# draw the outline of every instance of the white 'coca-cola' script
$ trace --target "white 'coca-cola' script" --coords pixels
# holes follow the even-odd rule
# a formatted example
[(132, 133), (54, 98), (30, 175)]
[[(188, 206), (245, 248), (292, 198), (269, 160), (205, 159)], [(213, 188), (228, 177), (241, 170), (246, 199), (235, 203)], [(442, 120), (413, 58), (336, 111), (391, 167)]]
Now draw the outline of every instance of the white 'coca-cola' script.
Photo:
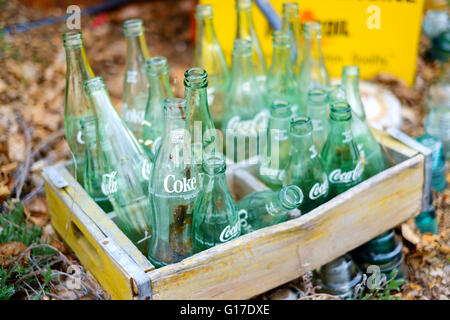
[(236, 224), (233, 226), (227, 225), (222, 231), (220, 235), (219, 240), (222, 242), (226, 242), (240, 235), (240, 221), (238, 220)]
[(315, 183), (313, 187), (310, 190), (309, 194), (309, 198), (312, 200), (314, 200), (327, 193), (328, 189), (328, 181), (326, 181), (322, 184), (320, 184), (320, 182)]
[(359, 161), (354, 170), (344, 172), (340, 169), (333, 170), (329, 175), (329, 178), (330, 182), (335, 183), (342, 183), (357, 182), (360, 178), (362, 174), (362, 165)]
[(114, 171), (108, 174), (103, 174), (102, 179), (101, 189), (104, 194), (107, 195), (117, 192), (118, 188), (118, 182), (116, 178), (117, 171)]
[[(197, 179), (195, 177), (188, 179), (185, 178), (185, 177), (181, 180), (175, 180), (175, 176), (173, 175), (169, 175), (165, 177), (164, 182), (164, 190), (168, 193), (174, 193), (172, 192), (179, 193), (186, 192), (190, 191), (195, 190), (196, 186)], [(173, 189), (169, 189), (169, 180), (173, 180)]]

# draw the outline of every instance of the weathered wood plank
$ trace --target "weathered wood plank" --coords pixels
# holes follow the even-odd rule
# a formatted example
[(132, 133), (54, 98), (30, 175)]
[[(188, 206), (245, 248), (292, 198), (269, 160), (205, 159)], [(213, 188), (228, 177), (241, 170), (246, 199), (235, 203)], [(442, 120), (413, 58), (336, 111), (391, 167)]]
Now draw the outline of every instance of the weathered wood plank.
[(304, 273), (328, 262), (342, 254), (347, 252), (420, 212), (424, 177), (423, 172), (424, 156), (417, 155), (412, 158), (392, 167), (351, 189), (303, 216), (293, 220), (257, 231), (193, 256), (179, 263), (148, 272), (152, 282), (153, 298), (160, 299), (246, 299), (294, 279)]

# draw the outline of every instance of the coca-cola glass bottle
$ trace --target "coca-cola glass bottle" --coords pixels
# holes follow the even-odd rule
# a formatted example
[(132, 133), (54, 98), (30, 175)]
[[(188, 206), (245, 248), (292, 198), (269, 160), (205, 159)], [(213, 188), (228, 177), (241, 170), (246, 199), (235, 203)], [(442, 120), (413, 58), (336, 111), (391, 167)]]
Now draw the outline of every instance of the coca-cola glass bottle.
[(253, 193), (246, 196), (239, 200), (237, 204), (239, 216), (241, 224), (241, 234), (246, 234), (261, 228), (277, 224), (286, 221), (290, 210), (296, 209), (303, 202), (303, 194), (301, 189), (294, 185), (282, 187), (282, 189), (278, 191), (265, 190)]
[(300, 208), (303, 215), (326, 201), (328, 195), (329, 187), (327, 175), (323, 169), (322, 162), (313, 142), (312, 132), (312, 123), (310, 117), (300, 116), (291, 120), (290, 129), (291, 149), (290, 156), (290, 160), (286, 170), (285, 186), (293, 184), (299, 186), (305, 194), (305, 198)]
[(193, 223), (193, 237), (194, 251), (198, 252), (239, 237), (240, 233), (240, 223), (236, 204), (232, 196), (229, 191), (225, 175), (226, 168), (225, 157), (220, 153), (209, 153), (204, 156), (202, 168), (203, 168), (203, 186), (202, 191), (197, 200), (195, 205)]
[(314, 89), (309, 91), (307, 101), (307, 105), (306, 114), (311, 118), (313, 129), (313, 140), (317, 151), (320, 153), (326, 141), (329, 131), (330, 127), (329, 120), (329, 115), (327, 99), (327, 92), (321, 89)]
[(350, 106), (346, 103), (342, 102), (331, 104), (330, 115), (330, 131), (326, 142), (322, 150), (321, 156), (326, 174), (327, 172), (330, 188), (330, 197), (334, 197), (359, 183), (362, 179), (363, 169), (358, 149), (354, 140), (351, 128), (351, 121), (352, 115)]
[(201, 178), (194, 160), (191, 143), (190, 133), (186, 120), (187, 114), (186, 99), (169, 98), (164, 101), (165, 119), (165, 127), (160, 148), (157, 152), (151, 177), (150, 189), (153, 212), (153, 230), (149, 250), (149, 259), (155, 267), (159, 267), (178, 262), (193, 254), (192, 231), (192, 225), (195, 201), (201, 190)]

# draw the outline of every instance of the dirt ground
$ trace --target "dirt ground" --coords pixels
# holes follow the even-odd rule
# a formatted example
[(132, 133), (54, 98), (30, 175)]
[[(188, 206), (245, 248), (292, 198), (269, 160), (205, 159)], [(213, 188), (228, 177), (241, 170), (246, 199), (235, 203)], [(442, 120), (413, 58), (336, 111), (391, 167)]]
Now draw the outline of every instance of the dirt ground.
[[(24, 205), (28, 223), (42, 227), (42, 239), (49, 243), (61, 253), (58, 263), (61, 272), (66, 273), (67, 263), (78, 264), (76, 258), (55, 233), (49, 222), (41, 172), (42, 167), (71, 158), (64, 136), (63, 115), (65, 78), (65, 57), (61, 35), (65, 30), (65, 24), (61, 23), (31, 30), (27, 32), (0, 36), (0, 197), (1, 213), (5, 214), (14, 202), (21, 201)], [(190, 17), (192, 6), (192, 1), (156, 1), (126, 5), (108, 12), (82, 18), (83, 35), (88, 59), (95, 74), (103, 76), (115, 107), (120, 109), (126, 49), (121, 23), (126, 19), (140, 16), (145, 22), (147, 43), (152, 56), (162, 55), (168, 57), (171, 83), (177, 96), (183, 95), (182, 75), (191, 62), (193, 49)], [(448, 299), (450, 295), (450, 236), (449, 231), (450, 187), (442, 193), (434, 195), (440, 227), (438, 235), (420, 235), (411, 220), (397, 227), (396, 231), (403, 239), (408, 275), (402, 291), (395, 295), (401, 299)], [(428, 88), (438, 74), (437, 65), (422, 58), (430, 42), (422, 37), (416, 84), (410, 89), (402, 82), (387, 74), (381, 74), (373, 80), (389, 88), (403, 103), (404, 131), (414, 137), (422, 134), (425, 111), (424, 103)], [(61, 283), (54, 282), (48, 294), (40, 295), (41, 299), (108, 299), (94, 278), (81, 267), (83, 275), (83, 288), (70, 290)], [(47, 11), (26, 7), (16, 1), (0, 1), (0, 27), (31, 21), (54, 15), (64, 15), (62, 10), (54, 9)], [(324, 299), (320, 296), (314, 296), (315, 290), (309, 274), (289, 284), (300, 290), (300, 298)], [(25, 248), (16, 247), (9, 252), (4, 244), (0, 243), (0, 258), (7, 252), (12, 255), (23, 253)], [(0, 267), (6, 267), (6, 260), (0, 260)], [(273, 292), (262, 297), (276, 298)], [(450, 175), (447, 170), (447, 180), (450, 184)], [(287, 284), (280, 289), (286, 290)]]

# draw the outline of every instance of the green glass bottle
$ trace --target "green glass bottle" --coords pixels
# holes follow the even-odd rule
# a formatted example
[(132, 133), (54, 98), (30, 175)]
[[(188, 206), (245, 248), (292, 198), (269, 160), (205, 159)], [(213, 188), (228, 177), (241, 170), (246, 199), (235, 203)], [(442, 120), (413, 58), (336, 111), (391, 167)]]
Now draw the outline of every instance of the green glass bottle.
[(122, 112), (123, 118), (127, 125), (141, 144), (142, 140), (143, 121), (148, 97), (149, 83), (146, 68), (146, 60), (150, 58), (145, 39), (143, 23), (141, 19), (131, 19), (125, 21), (123, 25), (126, 38), (127, 47), (127, 51), (123, 89), (123, 93), (122, 102), (123, 100)]
[(310, 89), (326, 89), (329, 85), (329, 76), (324, 61), (321, 48), (321, 27), (320, 23), (314, 22), (308, 22), (304, 24), (303, 35), (305, 39), (304, 51), (299, 73), (297, 78), (300, 90), (300, 106), (299, 113), (303, 115), (306, 111), (307, 96)]
[(199, 252), (236, 238), (240, 236), (240, 222), (236, 204), (228, 188), (227, 182), (225, 174), (226, 168), (225, 157), (220, 153), (209, 153), (204, 156), (202, 168), (203, 168), (203, 187), (201, 193), (196, 200), (193, 221), (193, 243), (195, 252)]
[(145, 113), (143, 127), (143, 143), (144, 149), (149, 156), (153, 159), (159, 146), (164, 129), (164, 122), (160, 120), (164, 118), (163, 101), (167, 98), (173, 98), (173, 93), (169, 83), (167, 60), (165, 57), (155, 57), (147, 60), (147, 73), (149, 78), (150, 86), (148, 98)]
[(85, 145), (86, 157), (86, 167), (84, 179), (84, 188), (96, 203), (107, 213), (113, 211), (112, 205), (108, 198), (107, 194), (103, 193), (102, 186), (103, 176), (105, 173), (103, 165), (103, 155), (100, 147), (99, 149), (100, 142), (98, 138), (96, 120), (94, 116), (82, 122), (82, 129)]
[(227, 140), (227, 156), (237, 162), (242, 161), (258, 154), (259, 139), (261, 135), (266, 133), (268, 116), (268, 110), (265, 105), (264, 99), (256, 82), (253, 72), (251, 41), (237, 38), (234, 42), (231, 80), (228, 87), (225, 102), (225, 106), (223, 126), (225, 130)]
[(153, 223), (154, 227), (149, 249), (149, 259), (155, 267), (159, 267), (178, 262), (193, 254), (192, 231), (192, 226), (195, 202), (200, 193), (202, 182), (194, 160), (190, 140), (187, 119), (188, 108), (184, 99), (169, 98), (164, 101), (165, 118), (165, 127), (160, 148), (157, 152), (151, 177), (150, 190), (153, 213)]
[(287, 220), (289, 211), (297, 208), (303, 202), (303, 194), (300, 188), (294, 185), (282, 187), (282, 190), (276, 191), (266, 190), (250, 194), (239, 200), (237, 204), (241, 226), (241, 234), (246, 234), (261, 228), (277, 224)]
[(300, 208), (303, 215), (327, 201), (329, 186), (327, 175), (323, 169), (320, 157), (313, 142), (313, 135), (312, 122), (310, 118), (305, 116), (299, 116), (291, 120), (290, 127), (291, 150), (289, 163), (286, 170), (286, 176), (284, 184), (289, 185), (293, 184), (298, 186), (305, 194), (305, 198)]
[(208, 78), (208, 74), (203, 68), (191, 68), (185, 71), (185, 75), (184, 81), (185, 91), (184, 97), (186, 100), (187, 110), (186, 119), (191, 137), (191, 141), (194, 155), (194, 160), (197, 165), (199, 173), (201, 172), (202, 158), (202, 154), (208, 152), (222, 152), (223, 139), (220, 131), (216, 130), (210, 114), (207, 96)]
[(302, 49), (303, 51), (301, 40), (299, 13), (298, 3), (294, 2), (284, 2), (282, 6), (282, 30), (288, 32), (293, 39), (294, 49), (293, 61), (294, 69), (296, 75), (299, 71), (302, 59)]
[(270, 111), (270, 116), (267, 128), (267, 133), (260, 157), (258, 173), (262, 181), (272, 190), (279, 190), (282, 186), (286, 174), (286, 170), (289, 160), (290, 145), (289, 134), (289, 127), (292, 114), (292, 107), (287, 101), (278, 101), (273, 104)]
[(193, 66), (202, 68), (208, 71), (209, 77), (209, 83), (207, 91), (208, 102), (212, 118), (216, 127), (220, 129), (222, 124), (223, 108), (225, 97), (225, 92), (229, 75), (228, 67), (221, 47), (217, 39), (212, 20), (213, 15), (211, 5), (206, 5), (200, 4), (195, 7), (196, 29), (196, 39), (193, 62)]
[(252, 0), (236, 0), (237, 24), (236, 39), (245, 39), (251, 41), (253, 56), (252, 63), (253, 61), (253, 69), (256, 79), (258, 86), (262, 92), (265, 88), (265, 83), (267, 70), (267, 66), (263, 51), (259, 40), (253, 24), (252, 11)]
[(345, 191), (362, 181), (363, 168), (359, 152), (353, 137), (351, 125), (351, 119), (352, 117), (350, 105), (342, 102), (338, 102), (331, 105), (330, 114), (330, 131), (326, 142), (322, 150), (321, 155), (322, 162), (329, 181), (330, 189), (329, 193), (331, 198)]
[(291, 56), (292, 43), (292, 39), (287, 32), (281, 31), (275, 31), (273, 34), (273, 49), (272, 64), (268, 72), (266, 83), (267, 102), (272, 103), (277, 100), (284, 100), (290, 103), (294, 112), (298, 110), (299, 102), (299, 92), (293, 68)]
[(327, 94), (324, 90), (320, 89), (314, 89), (309, 91), (308, 95), (307, 104), (307, 108), (306, 113), (311, 119), (313, 127), (313, 140), (316, 147), (316, 150), (320, 153), (325, 143), (330, 129), (329, 116)]
[(148, 189), (151, 167), (151, 163), (140, 145), (112, 104), (102, 78), (97, 77), (84, 82), (83, 86), (87, 96), (97, 115), (98, 133), (98, 138), (100, 142), (100, 150), (103, 160), (103, 172), (101, 186), (103, 193), (109, 197), (119, 222), (119, 226), (123, 231), (143, 253), (147, 252), (148, 244), (151, 233), (151, 219), (152, 211), (150, 206)]
[(63, 41), (66, 54), (66, 82), (65, 89), (64, 122), (66, 138), (72, 155), (74, 176), (81, 185), (84, 185), (85, 163), (85, 150), (84, 141), (82, 135), (81, 122), (89, 118), (95, 117), (94, 111), (88, 102), (83, 90), (83, 82), (94, 77), (94, 74), (88, 62), (84, 48), (81, 32), (75, 31), (69, 31), (63, 35)]
[(353, 116), (352, 119), (352, 131), (359, 150), (364, 169), (363, 180), (367, 179), (376, 174), (384, 170), (385, 168), (382, 152), (378, 143), (372, 133), (366, 121), (366, 116), (360, 94), (359, 85), (359, 68), (356, 66), (344, 66), (342, 76), (342, 81), (345, 91), (347, 102), (351, 107)]

